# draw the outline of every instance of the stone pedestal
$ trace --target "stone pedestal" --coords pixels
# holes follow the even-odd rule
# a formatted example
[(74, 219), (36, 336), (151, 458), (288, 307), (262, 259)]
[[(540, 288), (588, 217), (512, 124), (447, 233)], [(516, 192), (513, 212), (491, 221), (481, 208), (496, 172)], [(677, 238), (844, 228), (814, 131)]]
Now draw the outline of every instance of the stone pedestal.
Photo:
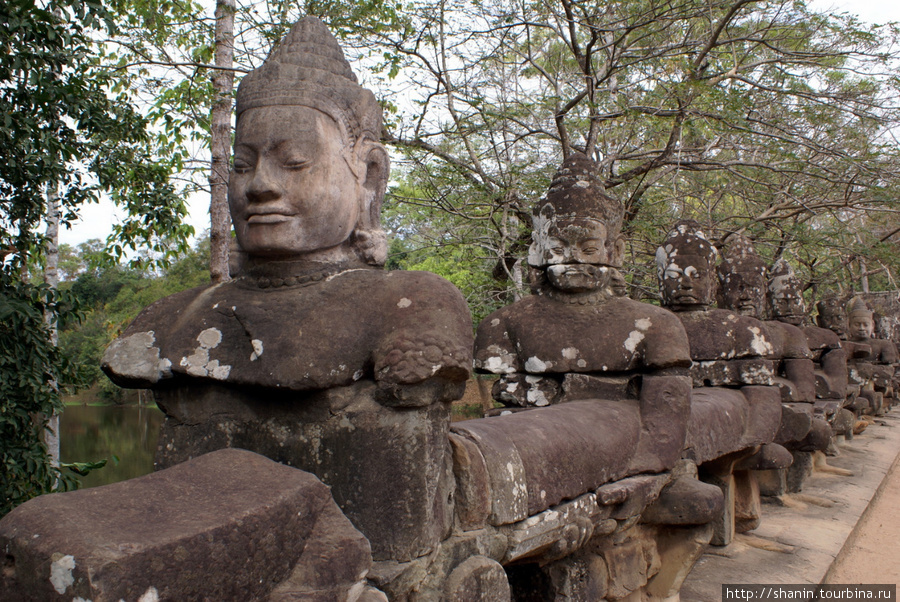
[(340, 508), (371, 542), (374, 558), (407, 561), (427, 553), (448, 534), (451, 518), (450, 499), (452, 471), (449, 441), (449, 406), (444, 403), (431, 403), (423, 407), (389, 408), (376, 401), (375, 383), (361, 381), (352, 386), (332, 389), (314, 394), (247, 390), (216, 385), (156, 390), (157, 402), (168, 414), (161, 435), (156, 459), (158, 468), (164, 468), (217, 449), (234, 447), (252, 450), (271, 459), (313, 473), (329, 485)]

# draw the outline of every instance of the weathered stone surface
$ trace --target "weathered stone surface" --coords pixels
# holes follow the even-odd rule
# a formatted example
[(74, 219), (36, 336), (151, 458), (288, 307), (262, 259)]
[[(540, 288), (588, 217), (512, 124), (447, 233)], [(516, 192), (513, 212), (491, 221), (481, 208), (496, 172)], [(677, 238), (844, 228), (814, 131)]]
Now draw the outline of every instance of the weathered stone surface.
[(734, 470), (751, 471), (759, 471), (774, 470), (789, 467), (793, 460), (791, 453), (784, 447), (776, 443), (768, 443), (761, 446), (758, 451), (747, 457), (740, 459), (734, 466)]
[(547, 509), (566, 499), (571, 499), (627, 474), (640, 437), (638, 401), (616, 402), (596, 400), (569, 403), (486, 419), (464, 421), (454, 424), (452, 429), (455, 434), (475, 442), (485, 459), (492, 495), (491, 523), (497, 525), (518, 521)]
[(506, 563), (519, 561), (526, 558), (537, 559), (543, 562), (555, 560), (571, 554), (585, 545), (592, 536), (604, 534), (604, 525), (600, 525), (611, 515), (610, 508), (598, 506), (596, 494), (592, 493), (555, 507), (503, 528), (502, 531), (509, 545), (502, 560)]
[(775, 383), (774, 364), (772, 360), (759, 358), (751, 359), (703, 361), (695, 362), (690, 369), (694, 387), (737, 387), (747, 385), (771, 385)]
[(717, 298), (718, 308), (729, 309), (740, 314), (759, 318), (763, 317), (766, 292), (767, 265), (758, 255), (750, 240), (738, 233), (732, 239), (724, 254), (723, 259), (717, 268), (718, 283)]
[(284, 592), (297, 592), (306, 600), (334, 600), (362, 590), (371, 559), (368, 542), (338, 510), (327, 487), (312, 475), (242, 450), (223, 450), (154, 474), (103, 487), (39, 497), (17, 508), (0, 522), (0, 545), (8, 554), (3, 586), (4, 600), (70, 600), (76, 597), (97, 602), (140, 598), (246, 600), (281, 599)]
[(736, 471), (734, 472), (735, 484), (735, 505), (734, 510), (735, 532), (742, 533), (752, 530), (758, 527), (761, 521), (762, 513), (760, 499), (760, 490), (755, 472), (749, 471)]
[(642, 521), (650, 524), (675, 526), (704, 525), (717, 519), (723, 513), (724, 497), (719, 487), (701, 482), (694, 478), (684, 476), (675, 479), (663, 489), (659, 496), (642, 514)]
[(704, 311), (678, 312), (688, 335), (691, 346), (691, 356), (694, 362), (738, 359), (748, 357), (768, 357), (773, 351), (766, 326), (755, 318), (740, 315), (726, 309), (711, 309)]
[(453, 468), (456, 486), (455, 493), (455, 510), (458, 526), (465, 531), (480, 528), (486, 525), (492, 509), (492, 493), (485, 459), (475, 442), (467, 438), (451, 433), (449, 438), (452, 450)]
[[(314, 394), (272, 391), (260, 396), (259, 392), (216, 385), (156, 390), (157, 403), (168, 413), (160, 439), (156, 463), (163, 468), (223, 447), (251, 449), (272, 459), (313, 473), (330, 486), (338, 505), (372, 543), (374, 558), (408, 560), (428, 552), (448, 533), (452, 514), (448, 499), (453, 474), (448, 440), (449, 413), (443, 404), (393, 409), (377, 402), (377, 386), (370, 381), (362, 381), (350, 387), (336, 388)], [(371, 500), (387, 500), (374, 505)]]
[[(476, 338), (475, 366), (479, 369), (500, 374), (516, 372), (535, 374), (576, 372), (613, 373), (690, 366), (689, 349), (684, 330), (672, 314), (662, 309), (623, 298), (613, 299), (599, 306), (561, 303), (547, 296), (533, 295), (491, 314), (480, 324)], [(554, 327), (544, 329), (537, 326), (543, 323)]]
[[(633, 536), (617, 544), (600, 546), (597, 552), (604, 560), (609, 574), (609, 584), (607, 596), (610, 600), (619, 600), (643, 587), (658, 569), (659, 559), (656, 554), (655, 543), (647, 538), (638, 536)], [(647, 554), (657, 557), (648, 559)]]
[(692, 391), (691, 415), (688, 434), (685, 443), (684, 457), (688, 458), (699, 464), (709, 461), (742, 448), (743, 444), (745, 426), (748, 420), (748, 406), (746, 398), (739, 390), (720, 388), (703, 388)]
[(795, 404), (783, 404), (781, 425), (775, 439), (775, 442), (788, 447), (792, 442), (801, 441), (809, 432), (812, 425), (814, 405), (802, 403)]
[(544, 568), (544, 573), (549, 577), (550, 585), (550, 592), (557, 599), (576, 601), (598, 601), (604, 599), (608, 591), (609, 575), (605, 560), (601, 557), (592, 553), (586, 553), (575, 555), (553, 563)]
[(704, 481), (716, 486), (721, 490), (723, 497), (723, 512), (718, 520), (713, 523), (713, 532), (710, 541), (710, 545), (721, 546), (728, 545), (733, 540), (735, 533), (735, 507), (736, 487), (734, 474), (728, 473), (720, 474), (708, 474), (704, 477)]
[[(153, 387), (157, 382), (202, 380), (299, 390), (314, 390), (349, 385), (362, 379), (376, 380), (387, 388), (396, 384), (415, 384), (436, 376), (462, 383), (467, 378), (471, 359), (468, 310), (458, 290), (446, 281), (426, 272), (383, 272), (375, 269), (338, 270), (303, 287), (260, 288), (244, 276), (229, 284), (194, 289), (165, 298), (146, 309), (104, 355), (103, 368), (121, 386)], [(290, 329), (277, 316), (290, 316)], [(159, 367), (157, 376), (150, 375), (152, 365)], [(359, 291), (365, 291), (365, 302), (361, 302)], [(329, 341), (330, 345), (316, 345), (316, 341)]]
[(474, 556), (469, 558), (456, 567), (447, 579), (444, 601), (449, 602), (502, 602), (510, 600), (510, 589), (506, 574), (502, 566), (494, 560), (481, 556)]
[(794, 460), (791, 466), (786, 470), (785, 477), (785, 484), (787, 493), (797, 493), (802, 491), (803, 484), (809, 477), (812, 473), (814, 468), (813, 453), (805, 451), (792, 451)]
[(660, 600), (679, 600), (678, 596), (681, 586), (712, 537), (712, 525), (709, 524), (697, 527), (688, 527), (660, 529), (656, 536), (657, 549), (660, 559), (660, 570), (649, 581), (646, 587), (646, 593)]
[(767, 386), (745, 386), (740, 389), (749, 403), (748, 424), (745, 430), (745, 437), (744, 441), (747, 447), (774, 441), (781, 424), (783, 409), (780, 403), (780, 397), (776, 388)]
[(611, 518), (621, 520), (640, 515), (648, 505), (652, 503), (659, 495), (662, 490), (671, 480), (671, 475), (639, 475), (620, 480), (603, 486), (597, 489), (597, 500), (599, 505), (612, 507)]

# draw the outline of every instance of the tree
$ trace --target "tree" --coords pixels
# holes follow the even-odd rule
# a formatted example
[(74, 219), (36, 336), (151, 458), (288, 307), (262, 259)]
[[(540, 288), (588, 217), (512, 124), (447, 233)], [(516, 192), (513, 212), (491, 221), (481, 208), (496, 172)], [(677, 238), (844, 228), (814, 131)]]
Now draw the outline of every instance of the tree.
[[(377, 62), (385, 105), (395, 109), (385, 138), (401, 152), (407, 180), (434, 208), (481, 227), (464, 229), (469, 243), (489, 252), (506, 273), (526, 242), (530, 205), (541, 195), (561, 158), (576, 149), (599, 160), (607, 186), (626, 204), (632, 284), (650, 291), (652, 254), (666, 227), (679, 217), (693, 217), (710, 226), (720, 246), (735, 231), (748, 231), (772, 259), (802, 244), (832, 268), (844, 265), (843, 254), (872, 257), (879, 253), (872, 241), (848, 242), (853, 227), (896, 211), (898, 152), (890, 133), (900, 119), (896, 73), (897, 31), (893, 26), (866, 28), (849, 16), (820, 14), (797, 2), (712, 1), (582, 1), (453, 3), (425, 0), (403, 13), (403, 26), (386, 30), (360, 28), (347, 35), (360, 58)], [(820, 269), (814, 277), (847, 278), (847, 269)], [(407, 103), (390, 102), (399, 92)]]
[(148, 132), (148, 121), (139, 115), (124, 94), (113, 95), (109, 72), (98, 67), (91, 32), (115, 27), (100, 3), (62, 0), (38, 4), (31, 0), (13, 0), (0, 6), (0, 77), (0, 177), (0, 245), (4, 259), (0, 269), (0, 463), (3, 473), (0, 515), (36, 494), (73, 485), (73, 478), (50, 463), (43, 437), (48, 418), (61, 410), (60, 391), (78, 380), (76, 371), (53, 344), (50, 325), (63, 326), (77, 315), (72, 296), (41, 283), (35, 284), (28, 277), (28, 266), (40, 265), (46, 246), (40, 226), (51, 210), (44, 192), (57, 191), (60, 223), (65, 224), (76, 218), (79, 207), (106, 194), (126, 210), (128, 216), (118, 227), (111, 253), (121, 255), (129, 248), (149, 245), (162, 259), (184, 247), (191, 230), (181, 223), (186, 208), (168, 181), (172, 165), (154, 159), (153, 139)]

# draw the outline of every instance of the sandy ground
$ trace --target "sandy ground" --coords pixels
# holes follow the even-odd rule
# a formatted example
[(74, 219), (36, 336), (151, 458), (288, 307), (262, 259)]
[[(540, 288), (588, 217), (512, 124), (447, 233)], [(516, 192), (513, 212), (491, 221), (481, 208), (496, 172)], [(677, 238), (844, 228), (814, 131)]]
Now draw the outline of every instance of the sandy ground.
[(835, 584), (900, 584), (900, 458), (897, 458), (885, 479), (879, 492), (870, 504), (825, 577), (824, 583)]

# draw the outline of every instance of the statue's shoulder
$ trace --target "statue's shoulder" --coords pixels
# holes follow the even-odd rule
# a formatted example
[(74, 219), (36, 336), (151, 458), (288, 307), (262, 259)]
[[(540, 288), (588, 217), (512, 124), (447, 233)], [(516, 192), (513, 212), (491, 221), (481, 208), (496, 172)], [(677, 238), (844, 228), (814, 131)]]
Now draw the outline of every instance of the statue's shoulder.
[(805, 334), (799, 327), (783, 322), (775, 320), (770, 320), (765, 322), (770, 334), (774, 340), (775, 356), (779, 358), (788, 359), (808, 359), (810, 356), (810, 349)]
[(218, 294), (226, 287), (230, 286), (230, 282), (223, 284), (215, 284), (203, 285), (167, 296), (156, 301), (142, 310), (131, 324), (123, 331), (123, 336), (133, 333), (166, 328), (176, 323), (184, 316), (199, 309), (198, 300)]
[(639, 344), (643, 351), (643, 365), (652, 368), (664, 368), (676, 366), (689, 366), (691, 362), (690, 347), (687, 333), (679, 317), (667, 309), (647, 303), (641, 302), (625, 297), (612, 299), (604, 308), (606, 314), (603, 319), (614, 325), (627, 326), (628, 332), (624, 345), (628, 348), (630, 341), (639, 340)]
[(816, 326), (806, 326), (801, 329), (806, 337), (808, 345), (811, 350), (826, 349), (837, 349), (841, 347), (841, 343), (838, 335), (829, 329)]

